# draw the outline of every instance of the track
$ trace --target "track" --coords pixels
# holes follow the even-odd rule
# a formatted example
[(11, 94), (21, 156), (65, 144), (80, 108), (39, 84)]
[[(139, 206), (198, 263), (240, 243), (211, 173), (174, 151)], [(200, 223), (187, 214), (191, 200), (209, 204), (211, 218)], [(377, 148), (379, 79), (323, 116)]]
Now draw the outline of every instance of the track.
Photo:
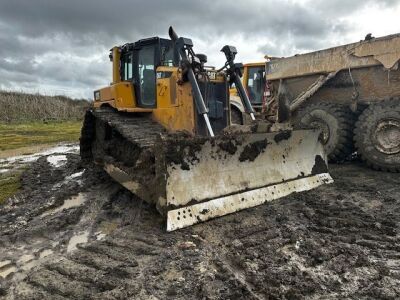
[[(149, 149), (154, 145), (157, 137), (166, 130), (159, 124), (151, 120), (148, 114), (141, 115), (137, 114), (129, 114), (118, 112), (110, 108), (103, 108), (93, 111), (91, 110), (86, 113), (81, 141), (81, 155), (88, 159), (103, 160), (105, 155), (110, 159), (116, 159), (129, 165), (134, 165), (142, 152)], [(128, 154), (123, 153), (128, 151)]]
[(139, 116), (130, 114), (119, 113), (111, 109), (99, 109), (92, 112), (94, 116), (103, 122), (107, 122), (119, 131), (120, 134), (127, 139), (130, 143), (136, 143), (142, 147), (148, 147), (154, 145), (154, 141), (159, 134), (165, 131), (161, 125), (151, 120), (148, 115)]
[(161, 125), (151, 120), (151, 115), (147, 114), (130, 114), (118, 112), (111, 108), (103, 108), (94, 110), (88, 110), (85, 116), (84, 125), (82, 129), (80, 143), (80, 154), (86, 164), (90, 164), (94, 162), (103, 167), (110, 166), (124, 171), (124, 177), (122, 180), (120, 175), (114, 176), (115, 181), (122, 183), (126, 180), (133, 181), (135, 187), (140, 186), (140, 192), (137, 188), (134, 192), (150, 203), (154, 203), (157, 197), (152, 196), (152, 192), (149, 187), (155, 188), (157, 184), (156, 171), (157, 166), (155, 156), (155, 151), (157, 151), (156, 142), (166, 131)]
[[(82, 171), (78, 157), (70, 154), (65, 167), (53, 168), (43, 158), (34, 164), (24, 176), (26, 190), (9, 204), (0, 209), (1, 261), (10, 260), (18, 270), (0, 281), (0, 298), (9, 299), (200, 299), (225, 299), (229, 298), (264, 299), (376, 298), (395, 299), (400, 292), (400, 240), (399, 231), (400, 209), (400, 175), (372, 171), (356, 163), (331, 166), (331, 172), (336, 182), (306, 193), (295, 194), (274, 202), (171, 233), (164, 232), (162, 217), (153, 208), (112, 182), (102, 171), (91, 168), (84, 171), (79, 181), (65, 183), (49, 196), (51, 187), (65, 181), (65, 177)], [(55, 209), (76, 193), (81, 193), (87, 200), (79, 206), (43, 216), (47, 212)], [(72, 237), (87, 231), (87, 243), (78, 244), (75, 251), (67, 251)], [(36, 263), (31, 269), (19, 262), (26, 251), (34, 254)], [(39, 258), (45, 249), (51, 249), (52, 253), (45, 257)]]

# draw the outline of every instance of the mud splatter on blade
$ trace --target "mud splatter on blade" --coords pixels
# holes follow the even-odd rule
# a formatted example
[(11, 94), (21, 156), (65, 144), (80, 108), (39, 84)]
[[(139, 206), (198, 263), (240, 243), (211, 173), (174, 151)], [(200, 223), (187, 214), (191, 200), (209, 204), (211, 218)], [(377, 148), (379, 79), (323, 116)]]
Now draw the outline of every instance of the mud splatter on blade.
[(167, 215), (167, 230), (171, 231), (213, 218), (218, 217), (289, 195), (294, 192), (306, 191), (333, 181), (328, 172), (325, 153), (318, 138), (319, 132), (315, 130), (298, 130), (275, 133), (262, 133), (240, 134), (236, 136), (224, 136), (211, 139), (199, 138), (190, 140), (182, 138), (164, 140), (159, 148), (160, 152), (156, 155), (157, 165), (163, 167), (157, 171), (164, 174), (165, 194), (160, 196), (157, 204), (158, 208)]

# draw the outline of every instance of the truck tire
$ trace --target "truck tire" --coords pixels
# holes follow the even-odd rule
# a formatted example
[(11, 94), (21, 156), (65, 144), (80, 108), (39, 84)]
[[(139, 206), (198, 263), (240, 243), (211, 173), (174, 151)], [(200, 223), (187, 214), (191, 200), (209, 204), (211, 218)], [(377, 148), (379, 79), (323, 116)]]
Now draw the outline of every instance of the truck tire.
[(400, 98), (392, 98), (392, 99), (369, 105), (360, 116), (356, 124), (354, 139), (357, 151), (361, 158), (373, 169), (392, 172), (400, 172)]
[(243, 117), (241, 111), (237, 108), (233, 106), (231, 106), (231, 124), (234, 124), (243, 125)]
[(342, 161), (352, 153), (353, 149), (353, 136), (354, 118), (350, 109), (344, 106), (328, 103), (319, 103), (306, 106), (299, 111), (294, 119), (294, 124), (295, 128), (317, 128), (322, 130), (322, 141), (329, 160), (334, 162), (338, 162)]

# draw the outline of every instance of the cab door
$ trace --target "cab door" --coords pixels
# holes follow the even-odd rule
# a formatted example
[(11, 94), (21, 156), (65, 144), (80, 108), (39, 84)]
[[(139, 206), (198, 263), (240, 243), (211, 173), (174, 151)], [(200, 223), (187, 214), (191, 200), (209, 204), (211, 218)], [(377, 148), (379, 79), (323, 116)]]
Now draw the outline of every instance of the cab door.
[(135, 66), (136, 72), (135, 81), (137, 104), (139, 107), (148, 108), (156, 108), (156, 68), (155, 61), (156, 50), (157, 44), (149, 44), (151, 45), (146, 45), (135, 51), (136, 62)]

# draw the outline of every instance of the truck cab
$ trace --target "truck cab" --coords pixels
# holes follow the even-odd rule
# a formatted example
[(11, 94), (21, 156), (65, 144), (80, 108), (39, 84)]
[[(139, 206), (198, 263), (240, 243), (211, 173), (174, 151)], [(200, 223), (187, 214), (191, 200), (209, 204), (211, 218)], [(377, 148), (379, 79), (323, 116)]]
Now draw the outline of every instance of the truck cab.
[[(262, 108), (262, 104), (263, 96), (265, 85), (265, 62), (258, 62), (256, 63), (249, 63), (243, 65), (242, 74), (242, 82), (245, 89), (248, 94), (251, 103), (256, 112), (260, 112)], [(233, 123), (237, 123), (242, 124), (246, 123), (244, 112), (244, 108), (237, 93), (236, 87), (232, 85), (230, 89), (230, 96), (231, 114)]]

